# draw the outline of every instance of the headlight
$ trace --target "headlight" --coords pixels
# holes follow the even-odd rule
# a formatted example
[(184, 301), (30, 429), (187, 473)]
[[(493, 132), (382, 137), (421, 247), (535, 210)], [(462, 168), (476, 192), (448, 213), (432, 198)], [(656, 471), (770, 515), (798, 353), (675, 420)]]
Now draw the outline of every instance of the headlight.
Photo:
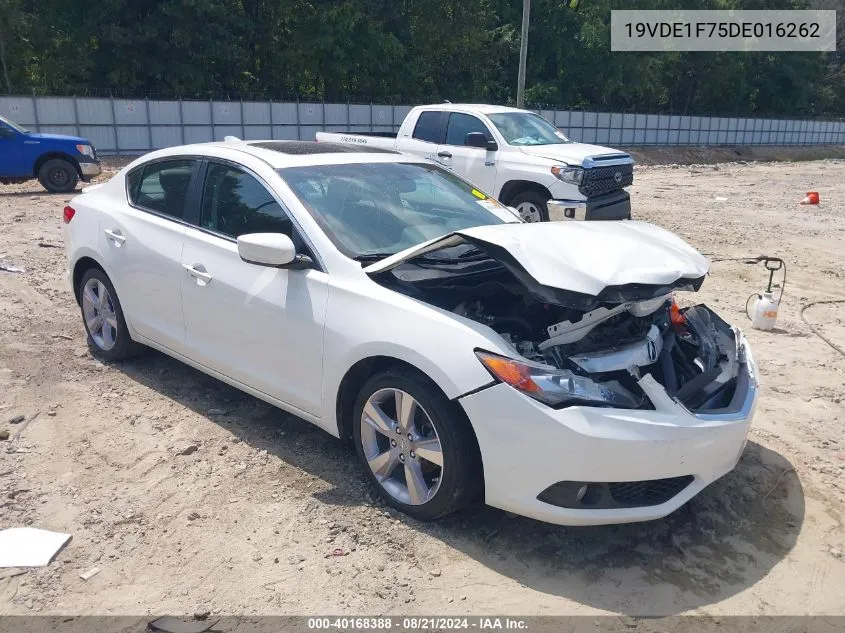
[(83, 144), (79, 144), (75, 146), (77, 150), (80, 154), (94, 158), (95, 155), (93, 147), (91, 145)]
[(494, 377), (535, 399), (554, 407), (582, 404), (596, 406), (610, 406), (622, 408), (637, 408), (642, 401), (616, 381), (597, 382), (567, 370), (559, 370), (552, 367), (527, 361), (521, 361), (481, 351), (476, 351), (477, 357)]
[(552, 174), (562, 181), (573, 184), (580, 185), (583, 179), (584, 169), (579, 167), (561, 166), (556, 165), (551, 168)]

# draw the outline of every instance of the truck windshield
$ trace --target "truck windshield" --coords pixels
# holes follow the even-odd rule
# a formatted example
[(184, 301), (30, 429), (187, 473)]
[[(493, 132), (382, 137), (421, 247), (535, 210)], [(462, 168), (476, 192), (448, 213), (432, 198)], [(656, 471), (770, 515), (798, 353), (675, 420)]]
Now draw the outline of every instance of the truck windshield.
[(509, 145), (518, 146), (561, 144), (572, 142), (557, 128), (537, 114), (524, 112), (503, 112), (486, 115), (496, 127)]
[(277, 171), (338, 249), (349, 257), (362, 260), (376, 260), (454, 231), (472, 227), (518, 221), (511, 211), (453, 174), (433, 165), (406, 163), (357, 163), (283, 168)]
[(4, 124), (20, 133), (27, 133), (28, 130), (17, 124), (1, 116), (0, 117), (0, 123)]

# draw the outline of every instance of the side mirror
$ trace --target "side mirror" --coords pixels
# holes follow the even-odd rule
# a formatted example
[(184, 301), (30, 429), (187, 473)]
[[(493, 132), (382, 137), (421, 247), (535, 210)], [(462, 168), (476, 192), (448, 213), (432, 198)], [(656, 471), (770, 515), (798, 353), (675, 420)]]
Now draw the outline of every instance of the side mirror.
[(0, 138), (8, 138), (14, 136), (14, 134), (12, 130), (8, 128), (3, 125), (0, 125)]
[(303, 255), (297, 255), (295, 247), (290, 237), (281, 233), (253, 233), (239, 236), (237, 240), (238, 252), (241, 259), (249, 263), (265, 266), (293, 269), (300, 269), (309, 267), (312, 263), (311, 257)]
[(489, 151), (495, 151), (499, 148), (494, 139), (489, 139), (484, 133), (478, 132), (472, 132), (465, 135), (464, 144), (466, 146), (485, 149)]

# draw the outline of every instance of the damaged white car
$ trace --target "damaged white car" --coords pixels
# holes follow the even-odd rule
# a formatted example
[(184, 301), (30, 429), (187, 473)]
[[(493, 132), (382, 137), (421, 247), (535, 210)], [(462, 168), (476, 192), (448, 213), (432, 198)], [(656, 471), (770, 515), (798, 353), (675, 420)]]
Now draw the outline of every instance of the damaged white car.
[(399, 154), (338, 145), (295, 142), (227, 142), (171, 148), (140, 157), (107, 182), (74, 198), (65, 210), (68, 271), (93, 351), (106, 360), (123, 359), (144, 343), (345, 438), (351, 437), (367, 474), (390, 504), (419, 519), (433, 519), (480, 500), (504, 510), (559, 524), (597, 524), (647, 520), (667, 515), (735, 466), (742, 452), (757, 397), (756, 369), (744, 336), (703, 305), (679, 310), (673, 293), (698, 290), (708, 270), (708, 261), (676, 235), (640, 222), (523, 224), (510, 211), (454, 175), (426, 162)]

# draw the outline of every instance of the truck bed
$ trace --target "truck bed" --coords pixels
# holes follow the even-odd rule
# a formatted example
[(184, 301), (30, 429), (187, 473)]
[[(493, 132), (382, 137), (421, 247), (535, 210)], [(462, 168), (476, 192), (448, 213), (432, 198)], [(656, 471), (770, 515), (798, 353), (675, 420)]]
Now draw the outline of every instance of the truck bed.
[(375, 147), (381, 149), (386, 149), (393, 150), (395, 146), (397, 134), (385, 132), (372, 132), (356, 134), (318, 132), (316, 135), (316, 142), (328, 142), (344, 144), (350, 144)]

